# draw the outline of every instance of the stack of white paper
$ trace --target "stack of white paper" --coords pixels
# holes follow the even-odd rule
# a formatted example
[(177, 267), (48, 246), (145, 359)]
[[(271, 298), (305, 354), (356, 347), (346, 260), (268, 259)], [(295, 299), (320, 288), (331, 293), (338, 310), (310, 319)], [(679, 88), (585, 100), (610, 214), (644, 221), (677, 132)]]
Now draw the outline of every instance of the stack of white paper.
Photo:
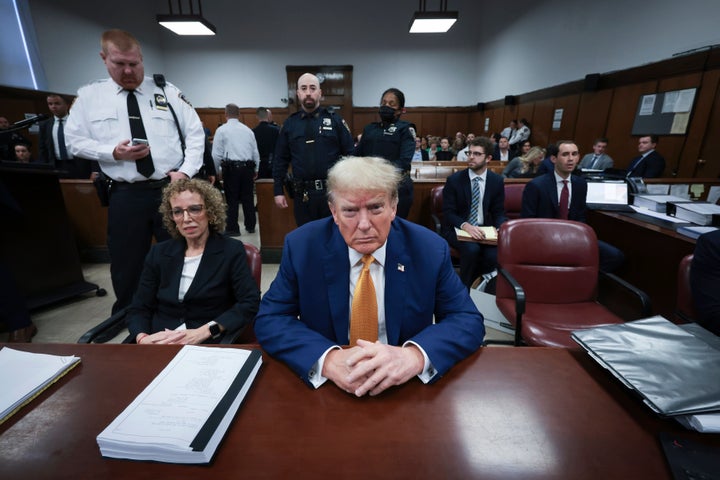
[(102, 455), (108, 457), (176, 463), (209, 463), (255, 377), (262, 362), (260, 351), (231, 348), (220, 348), (196, 346), (185, 346), (153, 381), (96, 439)]
[(75, 356), (61, 356), (24, 352), (5, 347), (0, 352), (0, 402), (0, 423), (2, 423), (20, 408), (29, 402), (68, 371), (80, 362), (80, 358)]

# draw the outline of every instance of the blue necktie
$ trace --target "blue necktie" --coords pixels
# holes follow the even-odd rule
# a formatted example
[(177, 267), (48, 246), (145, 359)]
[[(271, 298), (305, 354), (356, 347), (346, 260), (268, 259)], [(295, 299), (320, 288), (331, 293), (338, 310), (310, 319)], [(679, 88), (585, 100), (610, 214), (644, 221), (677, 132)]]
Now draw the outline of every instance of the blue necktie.
[(59, 122), (58, 126), (57, 135), (59, 154), (59, 160), (68, 160), (68, 154), (65, 141), (63, 121), (61, 118), (57, 121)]
[(478, 211), (480, 204), (480, 189), (479, 185), (480, 179), (479, 177), (475, 177), (472, 182), (471, 192), (472, 196), (470, 214), (468, 221), (471, 225), (478, 226)]

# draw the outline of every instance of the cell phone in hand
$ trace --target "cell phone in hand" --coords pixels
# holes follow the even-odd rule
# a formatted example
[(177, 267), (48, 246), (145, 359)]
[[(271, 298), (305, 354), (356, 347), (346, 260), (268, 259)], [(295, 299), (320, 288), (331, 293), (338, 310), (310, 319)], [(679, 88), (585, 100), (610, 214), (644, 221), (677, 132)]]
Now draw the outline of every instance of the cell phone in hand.
[(131, 144), (133, 145), (131, 146), (142, 145), (148, 145), (148, 141), (147, 139), (137, 138), (132, 138)]

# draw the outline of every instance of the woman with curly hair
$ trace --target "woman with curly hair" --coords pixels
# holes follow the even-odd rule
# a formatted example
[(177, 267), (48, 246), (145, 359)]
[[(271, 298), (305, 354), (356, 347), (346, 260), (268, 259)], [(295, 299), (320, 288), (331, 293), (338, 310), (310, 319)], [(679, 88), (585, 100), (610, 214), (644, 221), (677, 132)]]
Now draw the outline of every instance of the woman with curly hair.
[(250, 271), (242, 242), (222, 235), (225, 228), (226, 206), (219, 191), (206, 181), (185, 179), (171, 183), (164, 189), (160, 210), (166, 228), (173, 238), (153, 246), (147, 256), (138, 288), (128, 312), (127, 322), (131, 337), (137, 344), (184, 344), (217, 343), (226, 331), (236, 332), (250, 324), (258, 310), (260, 294)]

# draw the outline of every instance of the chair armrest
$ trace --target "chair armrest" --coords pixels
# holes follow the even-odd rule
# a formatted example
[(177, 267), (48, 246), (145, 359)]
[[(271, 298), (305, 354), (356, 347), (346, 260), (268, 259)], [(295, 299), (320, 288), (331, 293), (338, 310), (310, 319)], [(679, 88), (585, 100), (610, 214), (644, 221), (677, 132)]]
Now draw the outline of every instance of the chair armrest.
[(610, 280), (622, 287), (627, 291), (634, 295), (639, 300), (641, 309), (641, 318), (647, 317), (652, 314), (651, 301), (648, 295), (643, 291), (619, 277), (611, 273), (600, 271), (601, 276)]
[(439, 217), (435, 214), (431, 212), (431, 215), (433, 222), (435, 226), (435, 231), (438, 235), (442, 235), (441, 224)]
[(520, 346), (522, 342), (521, 332), (522, 328), (522, 316), (525, 312), (526, 298), (524, 290), (514, 277), (507, 271), (501, 267), (498, 267), (498, 272), (511, 286), (514, 292), (516, 309), (515, 340), (515, 346)]
[(127, 314), (127, 309), (122, 309), (112, 316), (86, 332), (81, 336), (77, 343), (104, 343), (116, 336), (119, 332), (125, 328), (125, 318)]

